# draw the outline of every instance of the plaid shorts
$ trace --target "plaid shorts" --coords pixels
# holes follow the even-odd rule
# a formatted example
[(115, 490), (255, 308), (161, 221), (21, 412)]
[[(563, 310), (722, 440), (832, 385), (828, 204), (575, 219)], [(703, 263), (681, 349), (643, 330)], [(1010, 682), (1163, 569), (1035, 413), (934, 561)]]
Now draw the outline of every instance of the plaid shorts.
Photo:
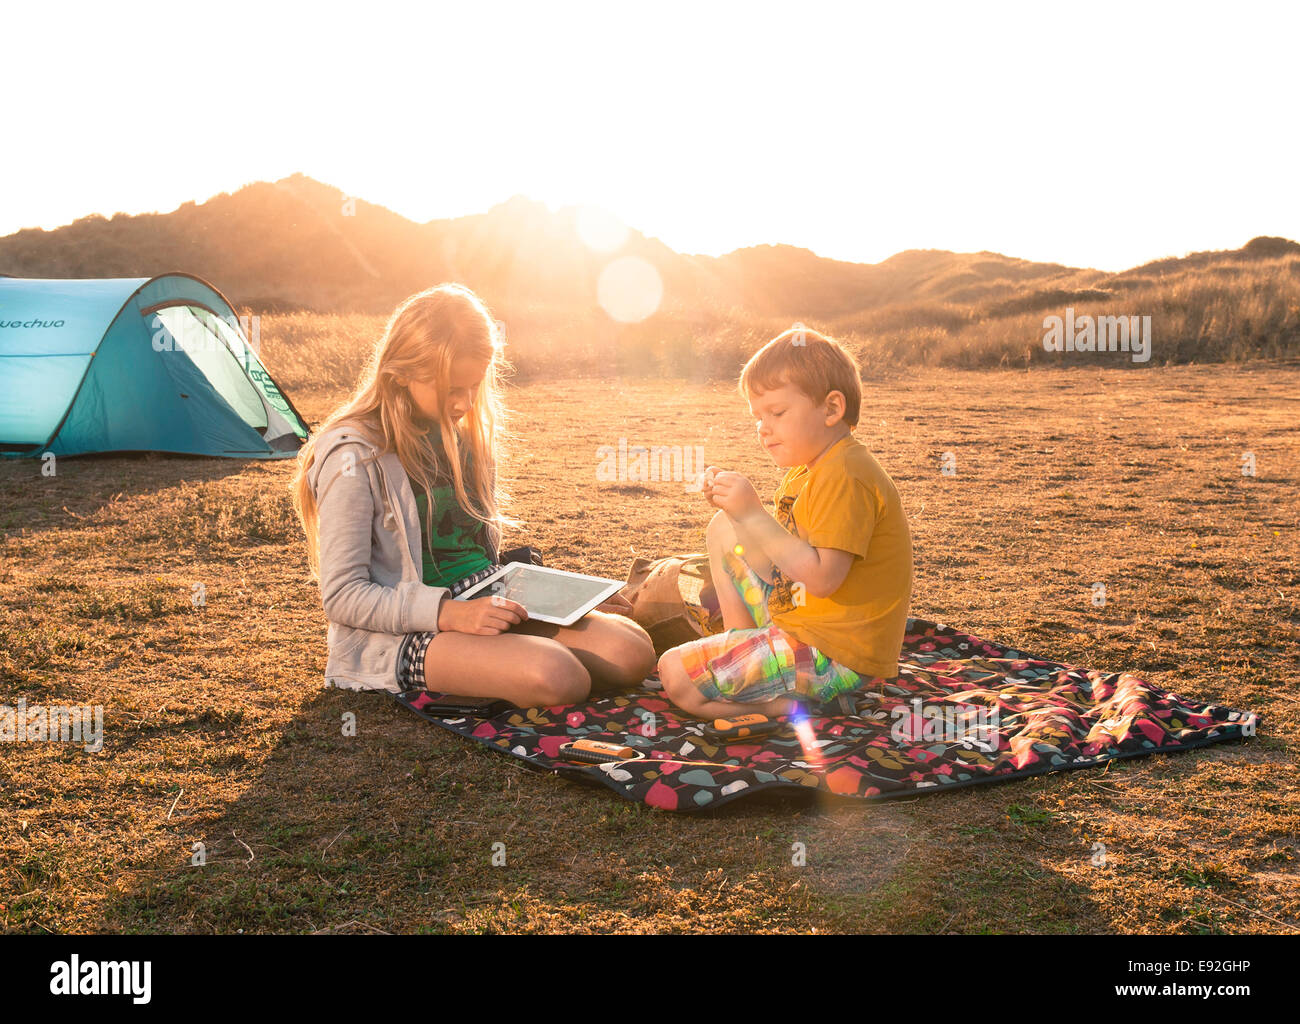
[(853, 713), (852, 692), (885, 685), (891, 680), (859, 674), (836, 662), (817, 649), (782, 631), (771, 621), (767, 602), (775, 586), (762, 579), (742, 557), (730, 551), (724, 553), (724, 567), (753, 618), (755, 629), (732, 629), (678, 647), (687, 676), (706, 699), (750, 703), (758, 703), (788, 696), (818, 705), (838, 701), (842, 711)]
[[(399, 649), (397, 674), (399, 685), (403, 691), (428, 689), (425, 674), (425, 660), (428, 647), (436, 633), (428, 631), (406, 634)], [(456, 582), (449, 587), (448, 600), (457, 596), (498, 570), (501, 565), (491, 565)]]

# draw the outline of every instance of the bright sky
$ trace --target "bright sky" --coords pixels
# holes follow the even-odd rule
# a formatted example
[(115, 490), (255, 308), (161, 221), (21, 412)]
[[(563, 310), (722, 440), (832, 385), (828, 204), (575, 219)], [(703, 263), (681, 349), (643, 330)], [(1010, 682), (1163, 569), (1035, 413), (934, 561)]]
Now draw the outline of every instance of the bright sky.
[(52, 228), (90, 213), (169, 211), (182, 203), (299, 171), (419, 221), (483, 211), (519, 192), (555, 206), (593, 203), (681, 252), (718, 255), (746, 245), (784, 242), (839, 259), (874, 262), (909, 247), (981, 251), (1116, 270), (1162, 256), (1238, 246), (1260, 233), (1300, 239), (1294, 50), (1300, 27), (1300, 5), (1288, 3), (901, 3), (801, 2), (512, 3), (288, 5), (264, 1), (203, 6), (176, 3), (12, 4), (6, 8), (0, 91), (6, 97), (0, 177), (0, 235), (29, 226)]

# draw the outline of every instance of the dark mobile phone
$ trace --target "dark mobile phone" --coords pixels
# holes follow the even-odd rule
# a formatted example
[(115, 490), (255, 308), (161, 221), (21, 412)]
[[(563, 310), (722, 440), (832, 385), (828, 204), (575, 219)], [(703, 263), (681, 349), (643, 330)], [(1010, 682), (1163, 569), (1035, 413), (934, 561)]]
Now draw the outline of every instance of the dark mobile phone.
[(512, 708), (512, 704), (504, 699), (492, 698), (481, 698), (451, 695), (447, 695), (430, 700), (419, 709), (424, 713), (440, 717), (457, 716), (463, 715), (484, 718), (490, 718)]

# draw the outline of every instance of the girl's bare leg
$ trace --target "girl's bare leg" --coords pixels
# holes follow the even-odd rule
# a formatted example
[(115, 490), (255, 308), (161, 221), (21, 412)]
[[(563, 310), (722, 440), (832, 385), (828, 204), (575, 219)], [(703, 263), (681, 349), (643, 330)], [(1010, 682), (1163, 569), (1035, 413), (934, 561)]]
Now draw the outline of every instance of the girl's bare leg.
[(591, 691), (598, 692), (634, 689), (655, 669), (656, 657), (652, 642), (644, 629), (631, 619), (621, 615), (592, 611), (569, 627), (529, 620), (513, 627), (509, 633), (526, 635), (556, 641), (575, 656), (589, 674)]
[(505, 699), (520, 707), (548, 706), (580, 702), (590, 695), (592, 678), (581, 661), (563, 645), (545, 637), (508, 632), (495, 635), (482, 635), (447, 631), (437, 633), (427, 647), (425, 663), (426, 686), (432, 691), (456, 695)]

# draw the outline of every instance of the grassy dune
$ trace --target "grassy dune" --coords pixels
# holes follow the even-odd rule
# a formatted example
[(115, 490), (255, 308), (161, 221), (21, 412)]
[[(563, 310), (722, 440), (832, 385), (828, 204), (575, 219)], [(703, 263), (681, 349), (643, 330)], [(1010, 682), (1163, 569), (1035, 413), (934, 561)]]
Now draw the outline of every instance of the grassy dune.
[[(827, 324), (831, 333), (853, 339), (864, 364), (874, 368), (900, 363), (962, 367), (1069, 365), (1096, 365), (1100, 354), (1046, 352), (1043, 347), (1044, 318), (1072, 308), (1077, 316), (1152, 316), (1152, 364), (1159, 365), (1300, 357), (1300, 258), (1292, 256), (1249, 263), (1228, 260), (1161, 273), (1137, 270), (1114, 276), (1092, 271), (1077, 272), (1043, 286), (1042, 282), (988, 299), (974, 298), (968, 306), (951, 301), (926, 305), (888, 306)], [(1132, 362), (1124, 353), (1110, 353), (1110, 366)]]
[[(963, 368), (1107, 365), (1127, 369), (1176, 364), (1300, 359), (1300, 256), (1286, 255), (1245, 260), (1235, 254), (1215, 254), (1218, 259), (1172, 261), (1114, 275), (1093, 271), (1065, 271), (1055, 276), (1017, 280), (1007, 260), (963, 261), (949, 272), (908, 290), (933, 293), (933, 297), (885, 304), (830, 320), (806, 319), (807, 325), (840, 339), (856, 354), (865, 371), (878, 375), (924, 366)], [(668, 307), (640, 324), (618, 325), (601, 312), (580, 313), (533, 304), (494, 311), (506, 325), (509, 353), (519, 381), (624, 375), (668, 376), (701, 380), (732, 380), (756, 348), (791, 325), (790, 319), (756, 316), (737, 308), (705, 311)], [(355, 378), (384, 327), (386, 317), (357, 314), (282, 313), (261, 317), (262, 353), (279, 381), (292, 391)], [(1068, 306), (1079, 316), (1151, 316), (1151, 361), (1139, 364), (1124, 353), (1056, 353), (1043, 350), (1044, 317), (1064, 314)]]
[[(104, 705), (105, 749), (95, 755), (59, 742), (0, 748), (0, 929), (8, 931), (543, 931), (1294, 932), (1300, 928), (1300, 663), (1298, 368), (1274, 364), (1128, 369), (1093, 367), (967, 374), (919, 366), (870, 383), (860, 435), (898, 482), (914, 530), (917, 569), (912, 611), (1065, 662), (1134, 673), (1178, 692), (1260, 712), (1262, 734), (1248, 742), (896, 802), (747, 800), (692, 818), (625, 804), (606, 791), (538, 774), (422, 722), (383, 696), (322, 689), (326, 626), (286, 495), (290, 466), (170, 457), (67, 459), (46, 479), (35, 462), (0, 462), (0, 684), (7, 699)], [(769, 494), (780, 475), (758, 450), (732, 384), (633, 377), (532, 382), (510, 393), (524, 445), (506, 468), (525, 531), (505, 541), (536, 543), (557, 566), (622, 576), (635, 556), (700, 550), (707, 510), (679, 484), (605, 485), (595, 478), (600, 444), (704, 444), (708, 459), (746, 471)], [(374, 321), (276, 319), (267, 340), (270, 363), (314, 423), (337, 402), (364, 352)], [(957, 454), (957, 477), (938, 473), (944, 451)], [(1107, 583), (1106, 607), (1090, 604), (1094, 581)], [(506, 843), (506, 867), (489, 865), (494, 842)], [(1258, 475), (1240, 475), (1244, 451), (1255, 453)], [(791, 864), (792, 843), (806, 844), (807, 866)], [(1094, 843), (1105, 844), (1108, 867), (1092, 866)]]

